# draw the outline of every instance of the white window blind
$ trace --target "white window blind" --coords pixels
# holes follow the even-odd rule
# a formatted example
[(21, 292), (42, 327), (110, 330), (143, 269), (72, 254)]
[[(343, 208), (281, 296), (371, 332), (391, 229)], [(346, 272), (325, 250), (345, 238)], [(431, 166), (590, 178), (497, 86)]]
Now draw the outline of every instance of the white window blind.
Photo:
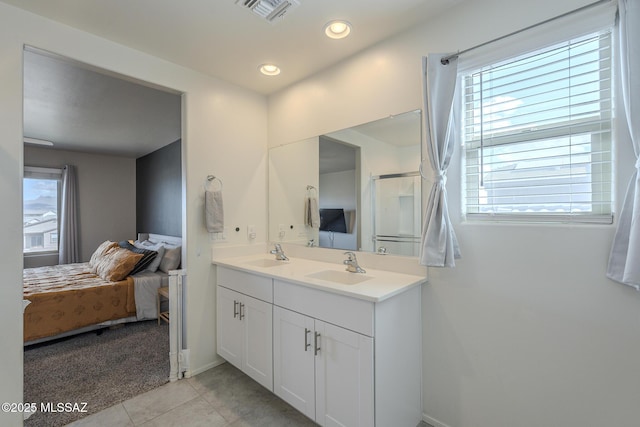
[(612, 71), (611, 34), (607, 32), (569, 41), (526, 55), (476, 70), (463, 76), (464, 134), (464, 180), (463, 203), (468, 219), (612, 222)]

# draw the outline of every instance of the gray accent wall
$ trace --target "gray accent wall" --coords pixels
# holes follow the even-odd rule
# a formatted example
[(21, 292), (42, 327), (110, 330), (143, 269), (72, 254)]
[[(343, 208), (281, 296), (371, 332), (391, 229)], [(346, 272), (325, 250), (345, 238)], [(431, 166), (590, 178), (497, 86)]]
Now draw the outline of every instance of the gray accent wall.
[(136, 160), (136, 189), (138, 197), (136, 203), (136, 226), (138, 232), (162, 234), (182, 237), (182, 182), (181, 139)]

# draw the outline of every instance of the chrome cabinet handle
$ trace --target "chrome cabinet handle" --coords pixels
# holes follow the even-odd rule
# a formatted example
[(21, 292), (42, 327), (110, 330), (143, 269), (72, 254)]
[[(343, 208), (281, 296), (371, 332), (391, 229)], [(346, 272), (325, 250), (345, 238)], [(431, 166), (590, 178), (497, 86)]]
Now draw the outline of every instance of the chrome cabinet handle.
[(234, 320), (238, 315), (238, 303), (239, 305), (238, 301), (234, 300)]
[(241, 320), (245, 317), (244, 310), (245, 304), (241, 303), (239, 303), (239, 320)]
[(314, 340), (314, 344), (315, 348), (314, 350), (314, 354), (316, 357), (321, 349), (318, 342), (318, 341), (321, 335), (320, 333), (316, 332), (315, 333)]
[(304, 350), (306, 353), (307, 349), (312, 345), (308, 342), (308, 335), (311, 331), (310, 329), (306, 328), (305, 329), (305, 345)]

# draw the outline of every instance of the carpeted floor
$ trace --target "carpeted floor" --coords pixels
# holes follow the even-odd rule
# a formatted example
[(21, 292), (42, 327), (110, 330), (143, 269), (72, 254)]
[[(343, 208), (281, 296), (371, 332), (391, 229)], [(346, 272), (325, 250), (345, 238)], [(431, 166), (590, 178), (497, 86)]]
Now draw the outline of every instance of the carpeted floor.
[(36, 412), (23, 424), (28, 427), (58, 427), (94, 413), (168, 382), (169, 370), (169, 342), (168, 325), (164, 322), (159, 326), (155, 320), (127, 324), (115, 329), (107, 329), (100, 335), (90, 332), (57, 342), (24, 348), (24, 403), (37, 403), (38, 410), (42, 403), (85, 403), (88, 413), (70, 412)]

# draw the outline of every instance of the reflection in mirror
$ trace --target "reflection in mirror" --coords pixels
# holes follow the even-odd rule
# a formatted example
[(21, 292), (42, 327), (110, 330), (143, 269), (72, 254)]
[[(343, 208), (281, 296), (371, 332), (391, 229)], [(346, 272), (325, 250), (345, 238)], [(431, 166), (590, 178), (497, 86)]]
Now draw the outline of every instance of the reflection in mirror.
[[(420, 110), (389, 117), (347, 129), (272, 148), (269, 152), (269, 237), (272, 242), (284, 242), (344, 249), (415, 256), (420, 230), (421, 181), (416, 173), (421, 160), (420, 141)], [(408, 174), (407, 182), (386, 177), (399, 174)], [(310, 205), (318, 209), (316, 221), (309, 211)]]
[(318, 234), (318, 246), (323, 247), (351, 250), (357, 250), (361, 247), (360, 243), (359, 222), (359, 172), (360, 148), (336, 139), (324, 135), (319, 138), (319, 208), (320, 223)]
[(400, 255), (419, 256), (419, 250), (421, 223), (421, 181), (419, 172), (408, 172), (406, 173), (374, 176), (372, 184), (373, 212), (374, 219), (373, 230), (374, 250), (380, 254), (392, 253)]

